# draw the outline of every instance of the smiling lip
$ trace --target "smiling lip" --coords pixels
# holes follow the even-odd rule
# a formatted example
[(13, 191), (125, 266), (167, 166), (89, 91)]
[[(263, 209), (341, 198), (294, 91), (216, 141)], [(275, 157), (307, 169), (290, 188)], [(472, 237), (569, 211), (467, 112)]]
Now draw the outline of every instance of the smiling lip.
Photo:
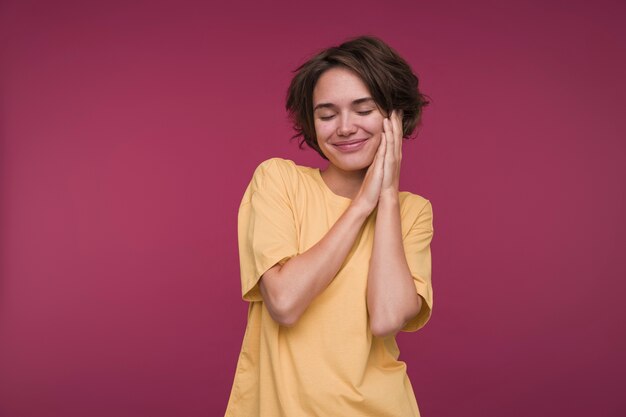
[(360, 149), (364, 145), (367, 140), (368, 139), (355, 139), (357, 140), (346, 141), (333, 144), (334, 146), (343, 152), (349, 152), (354, 151)]

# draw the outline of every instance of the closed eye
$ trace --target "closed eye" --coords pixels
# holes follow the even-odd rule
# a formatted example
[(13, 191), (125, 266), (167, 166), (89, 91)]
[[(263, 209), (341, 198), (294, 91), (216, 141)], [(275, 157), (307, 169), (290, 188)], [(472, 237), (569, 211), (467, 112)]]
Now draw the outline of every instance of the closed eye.
[[(369, 114), (372, 113), (373, 110), (366, 110), (368, 111), (364, 111), (356, 112), (360, 115), (364, 116)], [(330, 120), (336, 115), (330, 115), (332, 116), (318, 117), (321, 118), (319, 119), (325, 121)]]

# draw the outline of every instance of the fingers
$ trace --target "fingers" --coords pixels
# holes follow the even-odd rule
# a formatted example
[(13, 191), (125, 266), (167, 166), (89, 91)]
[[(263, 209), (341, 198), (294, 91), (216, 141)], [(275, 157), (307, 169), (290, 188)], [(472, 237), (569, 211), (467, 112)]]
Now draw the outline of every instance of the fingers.
[(373, 175), (375, 175), (374, 172), (380, 170), (382, 171), (382, 166), (384, 162), (385, 158), (386, 145), (385, 140), (383, 132), (381, 135), (381, 140), (377, 149), (377, 151), (372, 162), (369, 167), (366, 173), (366, 177)]
[(395, 156), (397, 160), (401, 159), (402, 140), (403, 134), (402, 120), (403, 114), (403, 110), (393, 110), (390, 120), (391, 122), (395, 138), (393, 151)]
[(390, 117), (383, 120), (383, 131), (381, 135), (385, 142), (384, 167), (384, 175), (383, 188), (398, 188), (399, 177), (400, 173), (401, 152), (403, 129), (402, 131), (401, 111), (395, 110), (391, 112)]
[(384, 169), (383, 165), (385, 162), (386, 143), (385, 134), (381, 132), (381, 139), (373, 160), (367, 170), (357, 198), (371, 210), (376, 206), (381, 192), (381, 188), (384, 176)]
[(394, 155), (393, 145), (394, 147), (394, 139), (395, 139), (392, 126), (390, 119), (384, 119), (383, 124), (384, 122), (384, 134), (386, 145), (386, 151), (385, 153), (387, 157)]
[(384, 129), (387, 139), (387, 158), (391, 164), (401, 159), (402, 131), (401, 121), (396, 110), (393, 110), (389, 118), (383, 120)]
[(383, 131), (381, 134), (381, 141), (378, 148), (376, 157), (378, 158), (377, 162), (380, 163), (384, 162), (387, 146), (386, 134)]
[(371, 166), (379, 165), (384, 159), (386, 151), (385, 134), (383, 133), (385, 132), (381, 133), (381, 140), (378, 147)]

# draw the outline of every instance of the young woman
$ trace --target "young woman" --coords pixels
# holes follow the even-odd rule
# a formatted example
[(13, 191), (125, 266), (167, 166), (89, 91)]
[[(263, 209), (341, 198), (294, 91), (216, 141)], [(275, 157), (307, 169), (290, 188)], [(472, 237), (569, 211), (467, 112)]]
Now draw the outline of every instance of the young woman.
[(262, 162), (257, 168), (240, 204), (238, 230), (243, 300), (249, 301), (248, 322), (225, 416), (235, 417), (366, 416), (420, 416), (417, 403), (395, 340), (397, 331), (417, 331), (429, 320), (433, 304), (431, 274), (432, 206), (428, 199), (398, 189), (403, 139), (414, 132), (427, 101), (418, 89), (418, 80), (406, 61), (377, 37), (363, 36), (324, 50), (298, 68), (289, 88), (286, 106), (299, 138), (329, 162), (324, 170), (297, 165), (288, 159), (272, 158)]

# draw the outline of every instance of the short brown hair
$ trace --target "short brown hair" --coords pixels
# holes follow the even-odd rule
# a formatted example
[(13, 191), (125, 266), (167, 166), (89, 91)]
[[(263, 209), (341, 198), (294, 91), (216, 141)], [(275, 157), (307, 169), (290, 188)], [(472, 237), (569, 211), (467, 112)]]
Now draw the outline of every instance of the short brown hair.
[(318, 152), (323, 158), (327, 159), (318, 146), (314, 123), (313, 100), (313, 90), (322, 73), (333, 67), (343, 67), (355, 72), (367, 86), (374, 100), (380, 109), (389, 115), (393, 109), (403, 110), (403, 137), (409, 138), (421, 122), (422, 108), (430, 102), (418, 89), (419, 81), (409, 65), (398, 53), (377, 37), (367, 35), (353, 38), (335, 47), (331, 47), (323, 50), (293, 71), (295, 74), (287, 91), (286, 106), (290, 120), (296, 133), (291, 139), (300, 138), (298, 147), (302, 148), (304, 143)]

